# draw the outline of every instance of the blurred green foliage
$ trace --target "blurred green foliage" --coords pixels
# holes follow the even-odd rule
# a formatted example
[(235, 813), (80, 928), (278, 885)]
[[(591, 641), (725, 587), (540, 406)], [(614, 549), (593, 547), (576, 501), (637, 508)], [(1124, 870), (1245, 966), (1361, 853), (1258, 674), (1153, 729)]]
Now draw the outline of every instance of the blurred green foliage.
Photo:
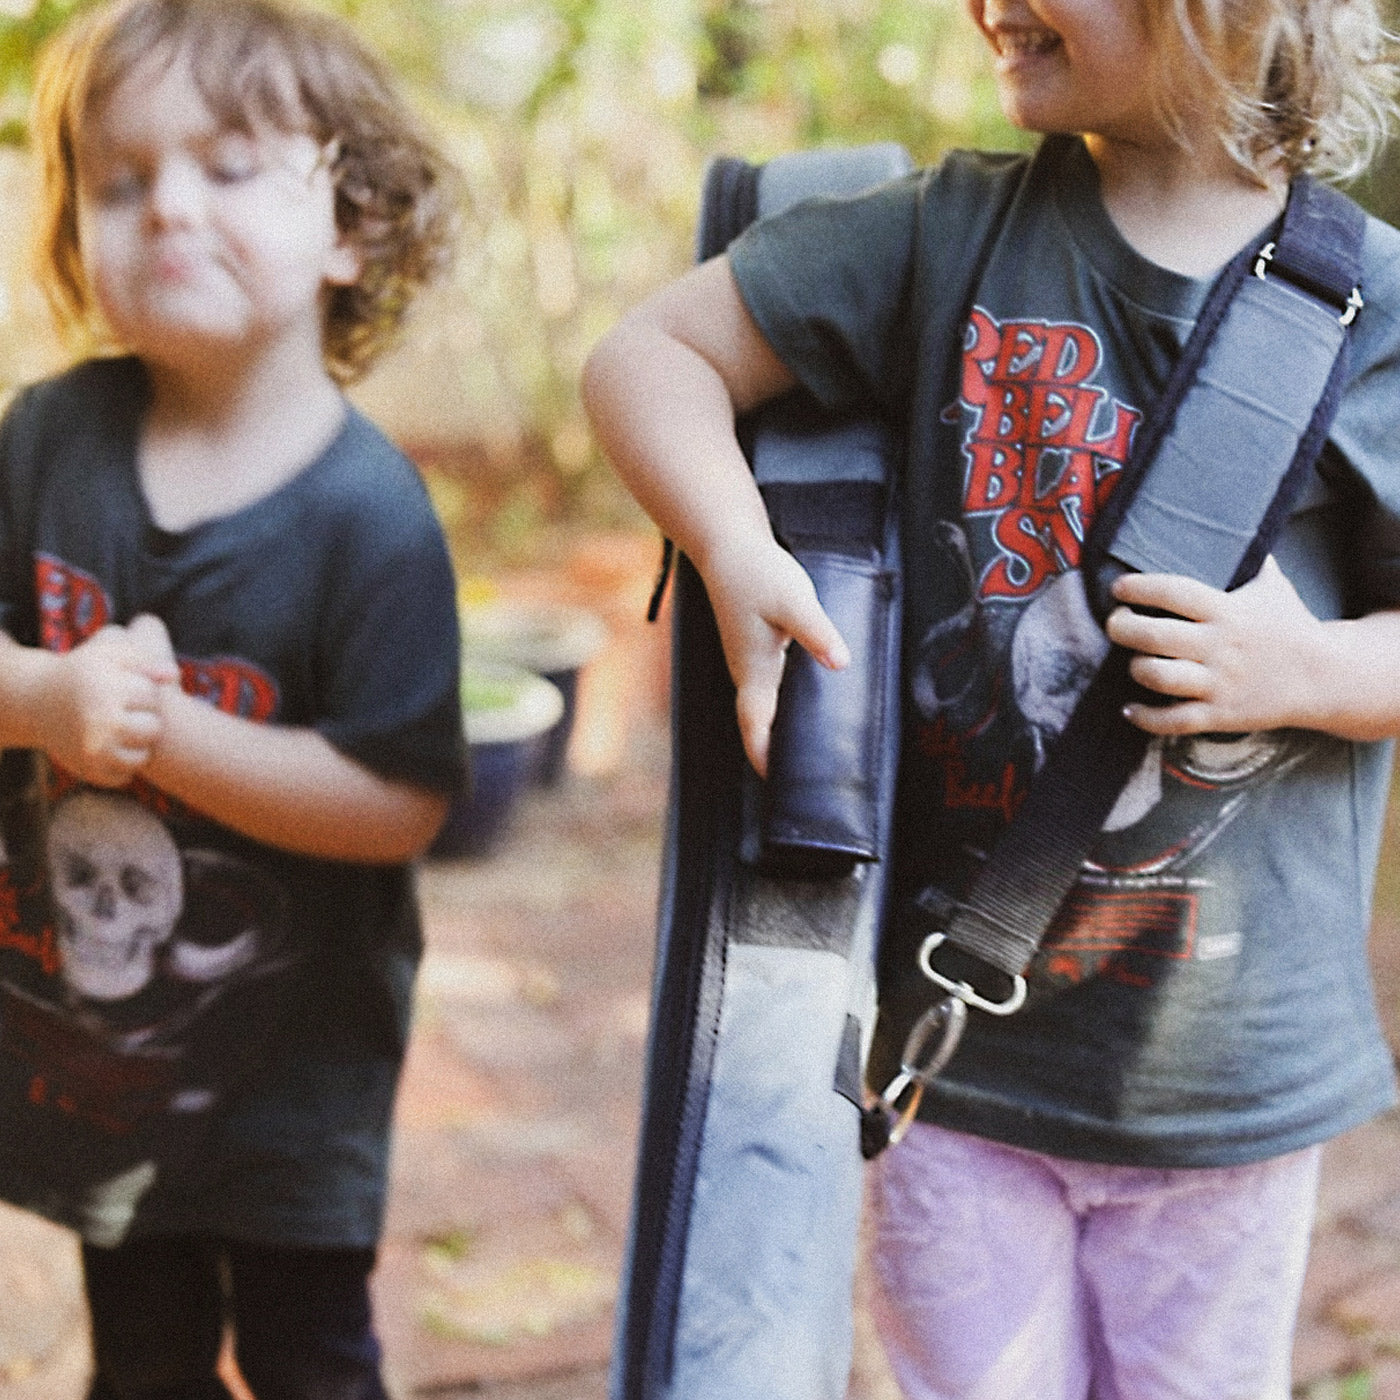
[[(718, 151), (760, 160), (799, 146), (896, 139), (925, 159), (951, 144), (1013, 139), (1000, 117), (979, 42), (956, 0), (557, 0), (548, 3), (465, 0), (455, 4), (360, 0), (350, 15), (413, 82), (437, 124), (452, 138), (470, 190), (449, 351), (477, 416), (488, 469), (475, 468), (437, 492), (445, 516), (489, 517), (494, 543), (505, 548), (531, 538), (540, 517), (565, 513), (597, 520), (628, 510), (609, 473), (601, 469), (577, 400), (577, 380), (588, 349), (628, 306), (689, 265), (705, 164)], [(482, 498), (482, 482), (497, 479), (501, 462), (514, 464), (512, 489)]]
[[(895, 140), (926, 161), (951, 145), (1023, 145), (999, 114), (982, 44), (957, 0), (319, 0), (348, 19), (395, 67), (466, 173), (464, 234), (454, 283), (435, 303), (434, 373), (451, 377), (451, 398), (466, 409), (446, 428), (429, 413), (421, 445), (438, 464), (437, 497), (450, 527), (488, 524), (501, 543), (529, 538), (542, 518), (567, 514), (602, 520), (625, 508), (609, 474), (601, 470), (578, 404), (576, 384), (587, 350), (624, 309), (689, 264), (704, 164), (719, 151), (758, 160), (801, 146)], [(21, 144), (34, 55), (45, 38), (89, 0), (0, 0), (0, 140)], [(1364, 189), (1369, 198), (1395, 212), (1396, 165)]]
[[(468, 523), (489, 507), (490, 524), (501, 537), (528, 537), (540, 517), (563, 512), (604, 519), (625, 507), (595, 455), (577, 400), (577, 378), (588, 349), (623, 310), (691, 262), (694, 223), (706, 160), (718, 151), (757, 160), (810, 144), (897, 140), (924, 160), (951, 144), (1015, 140), (999, 117), (979, 41), (956, 0), (322, 0), (389, 58), (466, 173), (464, 232), (453, 286), (436, 303), (435, 374), (450, 362), (456, 400), (468, 406), (467, 442), (427, 444), (441, 468), (439, 506)], [(34, 56), (45, 37), (92, 0), (0, 1), (0, 135), (21, 143)], [(480, 503), (480, 477), (498, 486)]]

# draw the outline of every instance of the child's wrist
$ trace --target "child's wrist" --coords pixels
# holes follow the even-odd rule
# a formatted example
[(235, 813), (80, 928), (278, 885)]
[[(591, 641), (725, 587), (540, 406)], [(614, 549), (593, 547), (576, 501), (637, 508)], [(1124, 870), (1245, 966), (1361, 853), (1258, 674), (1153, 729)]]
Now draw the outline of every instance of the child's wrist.
[(1345, 733), (1350, 726), (1351, 715), (1352, 679), (1365, 664), (1365, 658), (1357, 651), (1365, 642), (1358, 634), (1355, 622), (1343, 618), (1316, 622), (1307, 640), (1308, 644), (1295, 656), (1296, 678), (1294, 690), (1297, 714), (1291, 718), (1294, 727), (1330, 733)]
[(781, 549), (765, 516), (760, 521), (734, 524), (706, 540), (697, 542), (691, 556), (692, 562), (707, 581), (748, 575), (758, 568), (769, 551)]

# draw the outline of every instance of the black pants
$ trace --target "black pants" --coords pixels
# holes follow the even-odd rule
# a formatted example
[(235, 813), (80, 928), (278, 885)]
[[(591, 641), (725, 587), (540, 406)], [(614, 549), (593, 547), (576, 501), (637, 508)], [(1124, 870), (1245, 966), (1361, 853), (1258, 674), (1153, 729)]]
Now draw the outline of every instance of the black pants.
[(231, 1321), (238, 1367), (258, 1400), (387, 1400), (379, 1371), (380, 1351), (372, 1326), (368, 1279), (374, 1263), (374, 1250), (268, 1248), (188, 1236), (137, 1239), (110, 1250), (84, 1245), (83, 1258), (92, 1325), (95, 1372), (88, 1400), (229, 1400), (229, 1392), (214, 1372), (225, 1324)]

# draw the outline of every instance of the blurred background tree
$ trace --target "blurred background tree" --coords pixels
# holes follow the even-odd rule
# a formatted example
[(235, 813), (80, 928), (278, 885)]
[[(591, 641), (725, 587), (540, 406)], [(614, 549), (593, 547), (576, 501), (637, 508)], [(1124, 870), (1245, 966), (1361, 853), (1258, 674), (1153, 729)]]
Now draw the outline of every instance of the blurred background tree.
[[(355, 395), (422, 463), (447, 527), (461, 551), (507, 557), (529, 552), (560, 519), (609, 524), (636, 517), (597, 456), (579, 406), (575, 385), (589, 347), (626, 307), (689, 264), (704, 164), (719, 151), (757, 161), (800, 146), (895, 140), (924, 162), (953, 145), (1024, 145), (999, 116), (983, 46), (957, 0), (324, 0), (388, 57), (465, 171), (468, 195), (459, 259), (453, 280), (428, 297), (408, 336)], [(0, 306), (0, 385), (41, 374), (57, 360), (22, 261), (25, 118), (34, 57), (44, 38), (92, 0), (0, 0), (0, 138), (10, 149), (0, 170), (0, 229), (12, 252), (8, 297)], [(1396, 165), (1366, 186), (1367, 197), (1396, 213)]]
[[(953, 0), (321, 0), (348, 19), (396, 68), (466, 174), (467, 197), (459, 258), (452, 282), (429, 295), (401, 347), (355, 393), (424, 466), (445, 522), (461, 549), (516, 557), (548, 534), (540, 527), (563, 518), (615, 524), (632, 509), (597, 456), (578, 403), (577, 378), (589, 347), (625, 308), (691, 262), (694, 223), (706, 160), (719, 150), (759, 160), (800, 145), (894, 139), (924, 159), (950, 144), (1006, 139), (976, 36)], [(0, 171), (0, 228), (10, 252), (9, 296), (0, 306), (0, 384), (43, 374), (58, 360), (22, 260), (25, 118), (35, 55), (46, 37), (92, 0), (0, 0), (0, 138), (9, 148)]]

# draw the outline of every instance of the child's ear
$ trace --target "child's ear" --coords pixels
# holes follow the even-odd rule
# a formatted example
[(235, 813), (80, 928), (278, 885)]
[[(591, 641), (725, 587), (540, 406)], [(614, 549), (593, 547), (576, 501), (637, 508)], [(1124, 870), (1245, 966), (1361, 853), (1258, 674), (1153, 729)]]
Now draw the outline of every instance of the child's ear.
[(363, 269), (363, 252), (353, 239), (342, 235), (327, 255), (324, 273), (324, 279), (327, 284), (335, 286), (352, 286), (358, 281)]

